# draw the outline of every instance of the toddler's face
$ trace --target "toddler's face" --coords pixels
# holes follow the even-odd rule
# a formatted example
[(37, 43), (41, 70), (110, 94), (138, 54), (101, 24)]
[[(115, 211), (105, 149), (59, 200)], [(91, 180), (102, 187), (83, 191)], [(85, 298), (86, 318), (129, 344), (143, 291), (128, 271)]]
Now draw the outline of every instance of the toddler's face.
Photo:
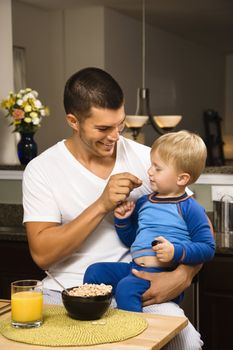
[(151, 166), (148, 170), (148, 172), (151, 188), (155, 192), (159, 192), (160, 196), (172, 197), (178, 194), (180, 189), (177, 185), (178, 174), (176, 170), (172, 164), (172, 162), (166, 163), (162, 160), (157, 150), (151, 153)]

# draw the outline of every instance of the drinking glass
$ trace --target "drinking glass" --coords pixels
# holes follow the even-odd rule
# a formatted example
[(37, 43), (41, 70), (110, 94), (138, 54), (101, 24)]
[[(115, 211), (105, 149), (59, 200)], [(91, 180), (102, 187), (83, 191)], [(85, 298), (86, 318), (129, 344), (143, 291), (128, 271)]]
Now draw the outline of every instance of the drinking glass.
[(42, 281), (36, 280), (19, 280), (11, 283), (11, 323), (14, 328), (33, 328), (38, 327), (42, 324), (43, 318), (43, 285)]

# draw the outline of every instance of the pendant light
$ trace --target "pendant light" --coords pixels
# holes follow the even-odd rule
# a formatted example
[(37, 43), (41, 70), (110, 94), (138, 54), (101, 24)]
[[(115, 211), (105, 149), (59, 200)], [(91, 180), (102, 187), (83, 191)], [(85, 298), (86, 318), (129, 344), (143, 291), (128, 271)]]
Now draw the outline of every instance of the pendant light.
[(133, 135), (134, 139), (136, 139), (141, 130), (141, 129), (148, 120), (155, 130), (160, 135), (172, 130), (181, 120), (183, 116), (177, 115), (167, 115), (153, 116), (150, 110), (150, 93), (149, 89), (145, 87), (145, 60), (146, 56), (145, 54), (146, 50), (145, 43), (146, 38), (145, 33), (145, 25), (146, 27), (145, 18), (145, 0), (142, 0), (142, 87), (137, 89), (137, 105), (135, 115), (126, 115), (126, 126), (132, 130)]

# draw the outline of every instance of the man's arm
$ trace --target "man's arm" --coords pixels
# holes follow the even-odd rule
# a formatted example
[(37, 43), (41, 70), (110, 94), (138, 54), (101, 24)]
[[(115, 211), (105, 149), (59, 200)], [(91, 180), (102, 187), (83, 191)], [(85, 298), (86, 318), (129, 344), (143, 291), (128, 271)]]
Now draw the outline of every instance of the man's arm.
[(29, 246), (32, 257), (35, 263), (43, 269), (47, 269), (51, 265), (63, 259), (71, 254), (80, 247), (85, 240), (98, 225), (105, 216), (105, 211), (96, 201), (80, 215), (72, 221), (66, 224), (61, 225), (61, 224), (50, 222), (25, 222)]
[(190, 286), (194, 277), (201, 269), (202, 265), (190, 266), (181, 264), (173, 271), (169, 272), (151, 273), (143, 271), (138, 271), (134, 269), (132, 271), (135, 276), (151, 281), (151, 287), (144, 293), (142, 298), (143, 306), (151, 305), (157, 303), (161, 303), (169, 301), (175, 298), (179, 295), (186, 289)]
[(126, 200), (132, 190), (141, 185), (141, 180), (129, 173), (122, 173), (111, 176), (111, 177), (102, 194), (91, 206), (86, 209), (76, 218), (70, 222), (62, 225), (58, 223), (50, 222), (27, 222), (26, 227), (29, 245), (32, 256), (34, 260), (41, 268), (46, 269), (51, 265), (61, 260), (78, 250), (87, 237), (93, 232), (108, 212), (114, 209), (119, 202)]

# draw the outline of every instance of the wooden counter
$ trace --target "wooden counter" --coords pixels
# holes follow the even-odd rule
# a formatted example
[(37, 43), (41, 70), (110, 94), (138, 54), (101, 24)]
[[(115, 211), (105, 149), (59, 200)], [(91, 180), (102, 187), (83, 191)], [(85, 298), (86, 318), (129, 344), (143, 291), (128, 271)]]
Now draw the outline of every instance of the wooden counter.
[[(186, 326), (188, 322), (187, 318), (183, 317), (157, 315), (142, 313), (141, 315), (147, 320), (148, 324), (148, 328), (144, 332), (137, 336), (133, 338), (120, 342), (115, 343), (92, 346), (70, 347), (46, 347), (50, 350), (111, 350), (155, 350), (160, 349), (166, 344), (174, 337)], [(0, 336), (0, 349), (15, 350), (45, 350), (45, 346), (31, 345), (11, 341), (1, 335)], [(10, 317), (10, 313), (8, 312), (0, 316), (0, 321)]]

